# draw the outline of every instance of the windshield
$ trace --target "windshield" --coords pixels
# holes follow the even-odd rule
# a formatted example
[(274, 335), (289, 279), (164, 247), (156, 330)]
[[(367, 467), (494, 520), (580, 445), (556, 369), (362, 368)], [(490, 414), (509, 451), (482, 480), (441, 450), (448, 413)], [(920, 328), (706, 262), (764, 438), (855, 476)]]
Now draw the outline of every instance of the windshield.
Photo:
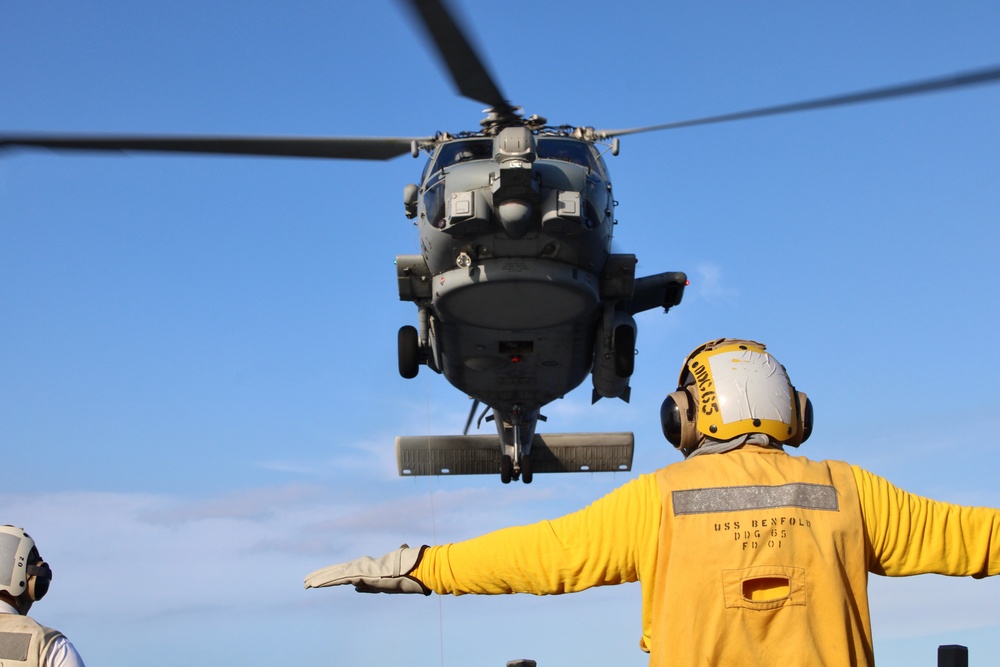
[(434, 156), (425, 166), (421, 181), (425, 182), (430, 174), (458, 163), (467, 161), (492, 159), (492, 152), (493, 140), (488, 138), (478, 138), (452, 141), (442, 145)]
[(437, 156), (437, 168), (443, 168), (461, 162), (476, 160), (491, 159), (493, 141), (489, 139), (453, 141), (442, 146)]
[(550, 159), (567, 161), (595, 170), (597, 166), (590, 145), (585, 142), (572, 139), (546, 137), (538, 139), (537, 146), (538, 159)]

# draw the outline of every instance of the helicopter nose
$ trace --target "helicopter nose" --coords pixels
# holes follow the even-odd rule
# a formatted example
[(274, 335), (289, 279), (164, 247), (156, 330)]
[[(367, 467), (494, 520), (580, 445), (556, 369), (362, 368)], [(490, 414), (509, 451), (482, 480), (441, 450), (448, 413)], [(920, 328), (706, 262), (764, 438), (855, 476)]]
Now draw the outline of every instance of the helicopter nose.
[(496, 213), (508, 237), (515, 240), (523, 237), (528, 230), (532, 217), (533, 210), (530, 202), (520, 199), (509, 199), (500, 203), (497, 207)]

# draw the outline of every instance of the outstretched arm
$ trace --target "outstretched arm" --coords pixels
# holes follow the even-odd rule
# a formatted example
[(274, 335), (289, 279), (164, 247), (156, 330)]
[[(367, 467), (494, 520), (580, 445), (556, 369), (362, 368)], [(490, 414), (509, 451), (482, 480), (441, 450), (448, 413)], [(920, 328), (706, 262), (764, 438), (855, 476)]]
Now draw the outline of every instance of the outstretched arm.
[(899, 489), (884, 479), (852, 465), (859, 492), (866, 528), (872, 548), (869, 569), (874, 573), (896, 576), (933, 573), (956, 576), (982, 577), (1000, 574), (1000, 509), (960, 506), (927, 499)]
[(596, 586), (636, 581), (647, 563), (651, 568), (655, 556), (660, 513), (660, 495), (653, 475), (643, 475), (581, 510), (554, 520), (504, 529), (466, 541), (427, 549), (412, 575), (433, 591), (442, 594), (497, 594), (521, 592), (541, 595), (573, 592)]

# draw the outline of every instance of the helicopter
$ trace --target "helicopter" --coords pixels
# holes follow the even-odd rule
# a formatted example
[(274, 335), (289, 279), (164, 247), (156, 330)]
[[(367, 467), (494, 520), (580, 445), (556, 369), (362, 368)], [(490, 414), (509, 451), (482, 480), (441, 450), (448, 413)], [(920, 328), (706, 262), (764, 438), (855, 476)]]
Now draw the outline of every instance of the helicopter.
[(418, 183), (404, 187), (404, 212), (419, 229), (420, 253), (396, 257), (399, 298), (417, 305), (417, 326), (402, 326), (398, 336), (399, 373), (412, 379), (423, 364), (475, 400), (466, 427), (466, 435), (480, 403), (488, 407), (500, 438), (462, 435), (396, 439), (400, 474), (500, 473), (501, 481), (531, 481), (534, 472), (628, 470), (632, 444), (628, 434), (536, 434), (544, 406), (576, 388), (591, 374), (593, 385), (592, 400), (629, 397), (637, 330), (634, 315), (660, 307), (668, 310), (681, 302), (687, 276), (678, 272), (635, 277), (635, 256), (610, 252), (615, 204), (604, 153), (618, 154), (618, 136), (845, 104), (987, 82), (1000, 77), (994, 70), (722, 116), (622, 130), (553, 125), (539, 116), (526, 117), (507, 100), (446, 6), (439, 0), (410, 0), (462, 95), (489, 107), (477, 130), (420, 137), (367, 139), (347, 138), (112, 137), (0, 136), (0, 147), (30, 146), (84, 150), (139, 150), (383, 160), (408, 154), (429, 158)]

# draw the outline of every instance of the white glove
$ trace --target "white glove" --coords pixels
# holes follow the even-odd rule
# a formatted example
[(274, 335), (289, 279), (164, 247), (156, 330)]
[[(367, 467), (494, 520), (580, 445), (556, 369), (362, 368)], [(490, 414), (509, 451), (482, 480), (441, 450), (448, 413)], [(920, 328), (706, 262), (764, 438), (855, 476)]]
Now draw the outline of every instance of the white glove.
[(416, 578), (408, 576), (416, 567), (426, 547), (410, 548), (404, 544), (397, 550), (379, 558), (363, 557), (349, 562), (329, 566), (316, 571), (305, 577), (305, 589), (352, 584), (357, 592), (374, 593), (418, 593), (430, 596), (430, 591)]

